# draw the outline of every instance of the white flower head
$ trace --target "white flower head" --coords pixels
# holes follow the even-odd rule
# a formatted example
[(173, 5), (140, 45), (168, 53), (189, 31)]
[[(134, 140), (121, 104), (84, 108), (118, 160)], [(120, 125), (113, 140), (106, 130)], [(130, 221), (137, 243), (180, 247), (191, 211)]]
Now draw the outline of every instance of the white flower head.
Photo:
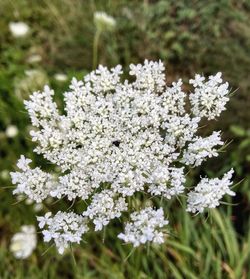
[(14, 255), (17, 259), (24, 259), (28, 258), (36, 247), (37, 243), (36, 232), (35, 227), (31, 225), (25, 225), (21, 227), (21, 231), (17, 233), (12, 237), (10, 246), (10, 250)]
[(105, 12), (101, 11), (96, 11), (94, 14), (94, 22), (96, 26), (96, 28), (100, 31), (106, 31), (112, 30), (114, 29), (116, 25), (116, 21), (113, 17), (109, 15)]
[(18, 132), (18, 128), (14, 125), (9, 125), (6, 130), (6, 132), (5, 132), (7, 137), (9, 138), (13, 138), (17, 136), (19, 131)]
[(9, 28), (13, 36), (18, 38), (19, 37), (23, 37), (27, 35), (29, 31), (30, 28), (29, 27), (26, 23), (22, 22), (10, 22), (9, 24)]
[[(91, 228), (96, 231), (103, 230), (115, 217), (123, 221), (123, 216), (130, 213), (133, 202), (137, 197), (168, 200), (185, 193), (185, 166), (199, 166), (204, 160), (219, 155), (215, 147), (223, 144), (218, 131), (207, 137), (197, 136), (201, 118), (205, 116), (210, 119), (216, 116), (223, 110), (227, 95), (227, 83), (222, 83), (221, 74), (209, 77), (208, 81), (197, 74), (193, 83), (196, 90), (190, 95), (191, 109), (188, 103), (188, 94), (183, 91), (181, 79), (166, 87), (164, 64), (160, 61), (156, 62), (145, 60), (144, 64), (130, 65), (131, 82), (122, 78), (123, 71), (121, 64), (111, 69), (101, 65), (81, 80), (73, 78), (68, 91), (64, 93), (64, 113), (60, 112), (54, 100), (54, 91), (47, 86), (41, 91), (34, 92), (25, 103), (33, 126), (30, 135), (37, 145), (34, 151), (54, 165), (57, 171), (49, 173), (39, 167), (31, 168), (31, 161), (22, 155), (17, 165), (19, 170), (11, 174), (13, 184), (17, 185), (14, 194), (25, 196), (39, 204), (44, 200), (51, 198), (71, 201), (78, 200), (86, 205), (80, 213), (58, 211), (53, 218), (50, 213), (38, 218), (39, 224), (42, 229), (45, 241), (53, 240), (61, 253), (72, 243), (79, 243), (84, 233)], [(131, 220), (125, 228), (125, 233), (118, 236), (136, 246), (145, 242), (162, 243), (166, 237), (162, 229), (167, 223), (162, 209), (147, 208), (130, 216)], [(195, 190), (188, 195), (188, 211), (201, 211), (206, 207), (217, 206), (220, 199), (225, 193), (233, 194), (226, 188), (230, 183), (231, 176), (227, 174), (222, 180), (216, 179), (212, 180), (202, 179)], [(220, 188), (221, 183), (224, 187)]]

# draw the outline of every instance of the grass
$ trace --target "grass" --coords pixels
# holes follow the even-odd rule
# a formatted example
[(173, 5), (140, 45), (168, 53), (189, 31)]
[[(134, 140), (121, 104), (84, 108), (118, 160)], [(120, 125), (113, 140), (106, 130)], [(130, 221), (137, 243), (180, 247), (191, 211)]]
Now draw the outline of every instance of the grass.
[[(250, 155), (249, 112), (249, 94), (250, 84), (248, 78), (250, 66), (250, 31), (248, 21), (250, 14), (250, 7), (248, 1), (231, 1), (227, 0), (211, 1), (206, 3), (199, 1), (120, 1), (43, 0), (38, 2), (32, 0), (0, 1), (0, 157), (0, 278), (115, 278), (193, 278), (202, 279), (213, 278), (248, 279), (250, 272), (250, 202), (249, 153)], [(100, 35), (97, 52), (98, 62), (111, 66), (119, 63), (127, 67), (129, 63), (141, 62), (145, 58), (162, 59), (166, 65), (169, 82), (181, 74), (186, 80), (196, 72), (207, 74), (221, 70), (234, 89), (240, 87), (232, 100), (227, 112), (223, 114), (219, 121), (204, 128), (205, 134), (215, 128), (223, 130), (225, 139), (233, 140), (222, 157), (204, 165), (196, 171), (190, 170), (189, 181), (194, 183), (200, 175), (219, 175), (233, 166), (236, 170), (235, 182), (245, 180), (235, 189), (238, 193), (234, 200), (226, 200), (234, 206), (222, 205), (219, 210), (213, 210), (201, 216), (192, 216), (184, 212), (176, 200), (173, 204), (164, 203), (172, 227), (166, 244), (162, 246), (141, 247), (133, 251), (131, 245), (124, 245), (115, 238), (121, 228), (119, 222), (113, 222), (107, 230), (103, 244), (103, 234), (88, 234), (80, 246), (75, 246), (63, 256), (58, 255), (54, 247), (44, 244), (40, 234), (37, 248), (30, 258), (21, 261), (14, 258), (9, 249), (10, 238), (24, 224), (36, 224), (35, 215), (41, 214), (48, 209), (56, 210), (60, 204), (45, 203), (43, 211), (38, 213), (34, 211), (34, 207), (23, 202), (17, 203), (12, 193), (10, 178), (3, 173), (13, 170), (20, 154), (25, 154), (48, 170), (52, 167), (32, 153), (33, 146), (29, 136), (29, 121), (23, 105), (23, 99), (27, 99), (31, 91), (38, 90), (47, 82), (56, 90), (56, 99), (60, 106), (62, 99), (61, 92), (65, 91), (72, 76), (79, 78), (92, 69), (94, 36), (96, 31), (93, 22), (93, 13), (97, 10), (105, 10), (117, 19), (117, 28), (113, 33), (105, 32)], [(31, 34), (26, 38), (17, 40), (9, 34), (8, 25), (9, 21), (25, 21), (31, 26)], [(16, 138), (6, 138), (5, 129), (10, 124), (16, 125), (20, 131)], [(54, 73), (66, 73), (70, 79), (62, 84), (53, 78)], [(28, 78), (24, 71), (31, 69), (39, 70), (40, 74), (33, 79)], [(34, 54), (39, 54), (42, 58), (41, 62), (29, 63), (28, 58)], [(69, 206), (62, 202), (62, 206)]]
[(9, 255), (7, 242), (2, 242), (2, 248), (0, 252), (1, 267), (0, 269), (2, 278), (195, 278), (199, 279), (204, 278), (248, 278), (248, 265), (250, 254), (249, 248), (250, 242), (250, 233), (243, 239), (239, 238), (235, 231), (233, 223), (230, 219), (231, 214), (226, 214), (216, 210), (212, 210), (207, 220), (203, 217), (193, 217), (176, 208), (176, 212), (171, 216), (170, 220), (178, 220), (177, 225), (171, 233), (165, 245), (161, 246), (141, 247), (133, 251), (131, 245), (122, 245), (119, 240), (114, 242), (115, 236), (120, 229), (113, 223), (113, 227), (107, 231), (104, 244), (102, 240), (102, 234), (95, 235), (91, 234), (87, 235), (85, 242), (81, 244), (81, 247), (73, 247), (72, 251), (68, 251), (64, 256), (59, 256), (56, 252), (53, 246), (46, 252), (47, 247), (40, 242), (37, 250), (28, 260), (18, 261)]

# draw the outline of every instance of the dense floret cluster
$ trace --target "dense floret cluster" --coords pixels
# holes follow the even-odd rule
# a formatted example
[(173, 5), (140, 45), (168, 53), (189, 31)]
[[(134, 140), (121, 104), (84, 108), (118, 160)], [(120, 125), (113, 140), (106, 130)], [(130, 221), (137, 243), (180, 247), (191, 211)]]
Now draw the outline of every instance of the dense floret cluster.
[(147, 242), (151, 242), (160, 244), (164, 242), (164, 238), (165, 236), (162, 230), (165, 226), (169, 223), (167, 219), (165, 219), (163, 210), (164, 209), (160, 208), (156, 210), (150, 207), (148, 207), (138, 212), (135, 212), (130, 215), (131, 221), (125, 225), (125, 233), (121, 233), (117, 236), (123, 240), (127, 243), (132, 243), (134, 247), (136, 247)]
[(188, 193), (188, 197), (187, 204), (188, 202), (187, 210), (194, 213), (199, 212), (203, 212), (205, 208), (214, 208), (219, 206), (221, 198), (226, 194), (231, 195), (229, 196), (233, 196), (236, 194), (228, 187), (232, 184), (231, 180), (233, 173), (232, 169), (225, 174), (222, 179), (215, 178), (213, 179), (203, 178), (199, 183), (194, 189), (195, 190)]
[[(223, 83), (220, 73), (207, 79), (197, 74), (190, 82), (194, 87), (194, 93), (186, 94), (182, 89), (182, 79), (167, 86), (165, 80), (165, 69), (162, 62), (146, 61), (141, 65), (131, 65), (129, 73), (134, 81), (121, 81), (122, 69), (120, 65), (110, 70), (102, 65), (79, 81), (73, 78), (68, 92), (64, 93), (65, 114), (60, 113), (53, 99), (54, 92), (47, 85), (42, 92), (35, 92), (25, 104), (34, 128), (31, 132), (32, 140), (38, 144), (34, 151), (42, 155), (51, 163), (60, 167), (61, 174), (46, 173), (39, 168), (31, 169), (29, 165), (32, 161), (22, 156), (17, 165), (20, 170), (11, 174), (13, 183), (17, 185), (14, 194), (24, 194), (38, 203), (49, 197), (72, 201), (76, 199), (86, 205), (84, 212), (59, 212), (54, 216), (39, 217), (40, 227), (48, 226), (43, 232), (46, 242), (53, 238), (61, 254), (71, 242), (79, 242), (83, 234), (92, 226), (97, 231), (102, 229), (113, 219), (119, 217), (123, 218), (124, 212), (129, 213), (134, 209), (131, 202), (138, 194), (152, 197), (152, 201), (165, 198), (170, 199), (185, 193), (185, 174), (189, 167), (199, 166), (207, 159), (218, 155), (217, 147), (223, 145), (219, 132), (215, 132), (210, 136), (203, 138), (197, 134), (201, 118), (215, 119), (225, 108), (229, 92), (227, 83)], [(118, 236), (122, 239), (136, 246), (144, 242), (162, 243), (166, 234), (161, 232), (168, 222), (164, 217), (163, 208), (144, 208), (142, 201), (136, 212), (130, 215), (131, 220), (125, 227), (125, 233)], [(230, 189), (232, 170), (220, 180), (204, 178), (188, 195), (188, 211), (194, 212), (217, 206), (224, 194), (233, 195)]]
[(194, 93), (190, 94), (190, 100), (192, 107), (192, 112), (196, 115), (202, 117), (206, 117), (210, 120), (215, 118), (219, 116), (224, 109), (225, 111), (225, 104), (229, 101), (228, 94), (228, 89), (229, 83), (224, 83), (221, 77), (223, 73), (219, 72), (214, 76), (210, 76), (208, 81), (205, 81), (205, 78), (199, 75), (195, 75), (195, 80), (191, 79), (190, 82), (195, 88)]
[(67, 247), (68, 247), (70, 243), (77, 243), (79, 244), (82, 238), (82, 235), (88, 231), (87, 219), (80, 215), (76, 214), (72, 212), (67, 212), (69, 213), (58, 211), (55, 216), (51, 217), (52, 213), (50, 212), (46, 213), (44, 217), (37, 217), (39, 223), (39, 227), (42, 228), (47, 227), (43, 230), (44, 242), (48, 242), (53, 239), (57, 248), (59, 253), (62, 254)]

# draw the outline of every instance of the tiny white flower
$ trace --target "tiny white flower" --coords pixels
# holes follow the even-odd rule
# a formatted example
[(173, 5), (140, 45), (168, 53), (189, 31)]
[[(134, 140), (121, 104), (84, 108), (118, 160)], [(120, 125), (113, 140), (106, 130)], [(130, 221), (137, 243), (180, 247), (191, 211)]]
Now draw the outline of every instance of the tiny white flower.
[(24, 171), (28, 169), (30, 167), (28, 166), (32, 161), (32, 160), (25, 158), (24, 155), (21, 155), (20, 159), (18, 160), (17, 167), (22, 170), (24, 170)]
[(29, 199), (37, 202), (38, 203), (47, 198), (54, 184), (54, 179), (52, 175), (42, 171), (40, 168), (31, 169), (29, 165), (32, 161), (30, 159), (26, 159), (22, 154), (17, 164), (18, 168), (22, 171), (18, 172), (12, 172), (10, 173), (13, 183), (17, 183), (18, 187), (13, 191), (13, 194), (25, 194)]
[(10, 250), (14, 255), (17, 259), (24, 259), (28, 258), (36, 247), (37, 243), (36, 232), (35, 227), (31, 225), (25, 225), (21, 227), (21, 231), (17, 233), (12, 237), (10, 246)]
[(196, 74), (195, 77), (195, 79), (190, 79), (189, 83), (193, 85), (194, 87), (201, 86), (203, 82), (205, 79), (206, 78), (198, 74)]
[(7, 137), (9, 138), (13, 138), (17, 136), (19, 131), (18, 132), (18, 128), (14, 125), (9, 125), (6, 130), (6, 132), (5, 132)]
[(115, 197), (117, 196), (114, 192), (107, 190), (106, 190), (94, 195), (93, 200), (91, 204), (83, 214), (83, 216), (86, 216), (94, 220), (95, 227), (95, 231), (101, 230), (101, 229), (109, 223), (111, 219), (117, 218), (121, 216), (121, 212), (126, 210), (127, 208), (127, 203), (126, 203), (124, 198), (120, 197), (120, 198)]
[(38, 216), (37, 219), (39, 223), (39, 228), (43, 228), (49, 221), (52, 214), (51, 212), (47, 212), (44, 216), (45, 217), (41, 216)]
[(9, 28), (11, 32), (14, 37), (23, 37), (27, 35), (29, 31), (30, 28), (29, 27), (26, 23), (22, 22), (10, 22), (9, 24)]

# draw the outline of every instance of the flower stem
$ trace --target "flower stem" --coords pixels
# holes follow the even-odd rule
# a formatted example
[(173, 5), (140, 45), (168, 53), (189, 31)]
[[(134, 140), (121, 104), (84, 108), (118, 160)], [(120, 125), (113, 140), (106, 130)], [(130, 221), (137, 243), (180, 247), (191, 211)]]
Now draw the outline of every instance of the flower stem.
[(101, 31), (97, 29), (97, 30), (94, 37), (93, 48), (93, 65), (92, 63), (93, 70), (96, 69), (97, 65), (98, 57), (98, 48), (99, 40), (101, 32)]

